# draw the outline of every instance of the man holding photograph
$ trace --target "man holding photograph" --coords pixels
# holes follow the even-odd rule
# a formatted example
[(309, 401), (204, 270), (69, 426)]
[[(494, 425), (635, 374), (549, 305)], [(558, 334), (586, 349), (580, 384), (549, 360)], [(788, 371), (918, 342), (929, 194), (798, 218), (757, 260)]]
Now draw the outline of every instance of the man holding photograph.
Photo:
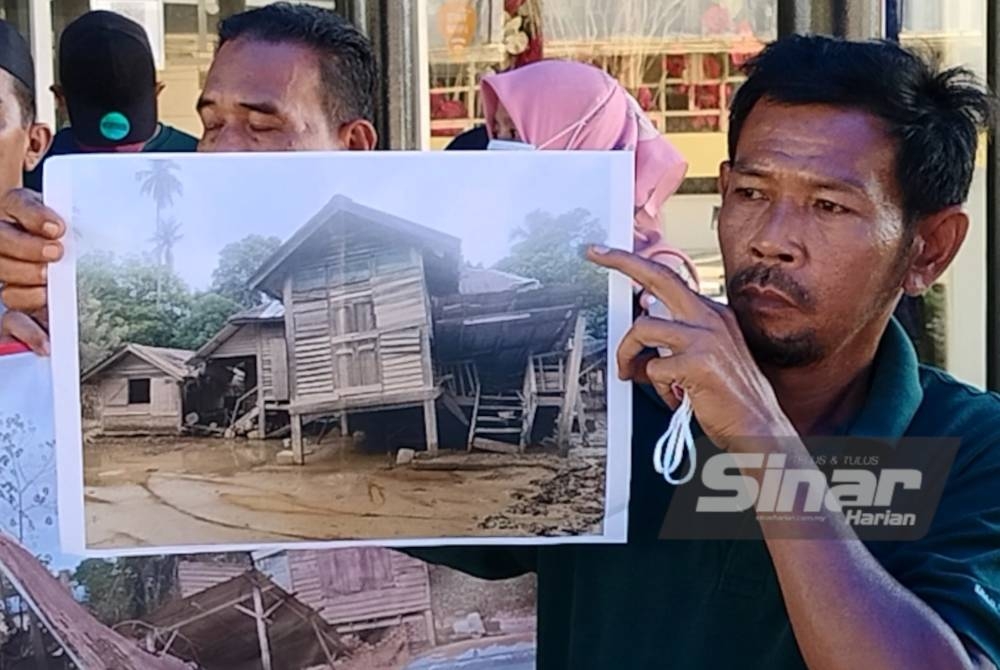
[[(919, 366), (912, 346), (890, 313), (902, 294), (919, 294), (946, 270), (963, 242), (969, 223), (961, 207), (970, 189), (978, 130), (988, 120), (990, 103), (982, 88), (964, 70), (941, 73), (896, 45), (795, 37), (777, 41), (754, 60), (733, 104), (729, 158), (719, 177), (723, 199), (719, 230), (732, 304), (727, 308), (702, 299), (664, 269), (623, 251), (592, 249), (592, 261), (629, 275), (671, 308), (678, 321), (639, 318), (617, 352), (620, 373), (636, 382), (629, 540), (628, 545), (429, 549), (410, 552), (488, 578), (506, 578), (534, 571), (539, 577), (539, 668), (867, 668), (991, 668), (1000, 661), (1000, 399), (965, 386), (938, 371)], [(771, 438), (790, 462), (808, 466), (805, 436), (831, 434), (880, 437), (955, 436), (963, 440), (927, 537), (878, 547), (860, 542), (840, 512), (825, 512), (823, 538), (793, 541), (764, 533), (761, 541), (659, 539), (672, 490), (648, 464), (653, 445), (670, 421), (669, 398), (675, 382), (690, 395), (701, 430), (719, 448), (738, 455), (744, 437)], [(271, 34), (268, 67), (253, 61), (251, 30), (222, 46), (200, 106), (206, 123), (205, 150), (373, 148), (375, 135), (355, 109), (355, 123), (327, 114), (322, 125), (320, 111), (338, 109), (313, 87), (323, 80), (314, 50)], [(673, 358), (650, 357), (657, 347), (670, 347)]]
[[(57, 244), (47, 247), (13, 224), (24, 209), (21, 200), (24, 171), (34, 169), (51, 144), (52, 134), (47, 125), (36, 122), (34, 67), (30, 49), (26, 41), (9, 22), (0, 21), (0, 192), (8, 195), (0, 199), (0, 209), (10, 213), (0, 225), (0, 299), (1, 341), (8, 332), (18, 333), (44, 351), (44, 334), (30, 315), (45, 320), (40, 310), (44, 303), (45, 263), (61, 258), (61, 247)], [(42, 211), (37, 196), (32, 195), (27, 206)], [(16, 309), (24, 309), (25, 313), (4, 313), (4, 302)], [(20, 250), (27, 245), (39, 253), (24, 255)], [(56, 239), (65, 229), (59, 225), (50, 235)], [(37, 299), (40, 292), (43, 297), (41, 302)]]
[[(274, 151), (373, 150), (378, 142), (373, 123), (376, 68), (370, 43), (352, 24), (334, 12), (307, 5), (277, 3), (232, 16), (219, 24), (219, 45), (197, 107), (205, 129), (197, 150), (202, 151)], [(45, 330), (45, 264), (62, 257), (60, 238), (66, 230), (61, 217), (42, 205), (36, 193), (20, 187), (19, 181), (7, 186), (0, 208), (0, 220), (7, 220), (0, 229), (0, 283), (6, 283), (0, 298), (12, 310), (4, 316), (0, 332), (18, 338), (40, 354), (48, 353), (48, 340)]]

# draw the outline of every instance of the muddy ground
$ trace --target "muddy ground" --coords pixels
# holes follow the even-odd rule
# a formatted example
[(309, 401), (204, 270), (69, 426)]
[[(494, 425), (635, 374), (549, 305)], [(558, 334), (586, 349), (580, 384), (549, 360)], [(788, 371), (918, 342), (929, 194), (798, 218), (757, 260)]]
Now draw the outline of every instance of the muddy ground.
[(145, 546), (427, 537), (599, 534), (603, 517), (604, 459), (593, 456), (562, 457), (551, 452), (510, 455), (442, 451), (431, 470), (418, 469), (430, 461), (420, 460), (412, 465), (394, 466), (391, 456), (360, 453), (347, 441), (329, 441), (312, 449), (305, 466), (277, 466), (275, 458), (282, 442), (231, 441), (214, 438), (96, 438), (88, 444), (84, 452), (87, 537), (89, 547), (99, 549)]

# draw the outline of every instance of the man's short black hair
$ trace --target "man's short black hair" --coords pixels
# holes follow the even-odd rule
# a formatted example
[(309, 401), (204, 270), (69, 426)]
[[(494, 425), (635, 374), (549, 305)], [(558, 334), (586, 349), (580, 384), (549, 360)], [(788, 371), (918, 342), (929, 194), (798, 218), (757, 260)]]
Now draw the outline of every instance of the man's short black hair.
[(897, 142), (896, 171), (905, 221), (913, 222), (922, 217), (966, 201), (974, 171), (979, 130), (990, 125), (995, 105), (991, 96), (971, 71), (961, 66), (941, 71), (936, 63), (889, 41), (859, 42), (821, 36), (791, 36), (772, 43), (748, 62), (743, 70), (749, 77), (739, 88), (732, 102), (728, 140), (729, 158), (734, 161), (741, 129), (754, 106), (761, 98), (783, 104), (824, 104), (864, 110), (882, 119)]
[(314, 49), (319, 59), (326, 102), (331, 117), (338, 123), (356, 119), (374, 120), (374, 102), (377, 74), (374, 54), (369, 40), (347, 20), (335, 12), (309, 5), (278, 2), (231, 16), (220, 23), (218, 31), (220, 47), (228, 41), (240, 38), (276, 43), (295, 43)]

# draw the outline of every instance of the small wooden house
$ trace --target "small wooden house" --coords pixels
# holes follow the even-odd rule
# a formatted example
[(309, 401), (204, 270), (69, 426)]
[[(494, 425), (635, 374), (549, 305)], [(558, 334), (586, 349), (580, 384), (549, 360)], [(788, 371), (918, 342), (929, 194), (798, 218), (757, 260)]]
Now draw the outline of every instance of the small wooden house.
[(135, 344), (127, 344), (83, 373), (81, 380), (84, 391), (94, 402), (93, 412), (100, 432), (107, 435), (140, 433), (145, 434), (179, 434), (183, 428), (183, 404), (185, 383), (191, 372), (185, 362), (194, 354), (190, 351), (146, 346)]
[[(278, 300), (235, 314), (216, 335), (198, 350), (188, 364), (199, 371), (197, 387), (191, 399), (202, 423), (214, 420), (221, 424), (243, 422), (257, 426), (258, 437), (265, 438), (275, 422), (286, 423), (289, 395), (284, 322), (284, 305)], [(226, 388), (236, 370), (242, 372), (242, 387), (234, 390)]]
[(427, 449), (438, 449), (435, 401), (441, 395), (435, 379), (430, 347), (433, 334), (431, 301), (434, 296), (459, 293), (460, 239), (336, 196), (267, 260), (251, 280), (251, 287), (283, 302), (292, 445), (302, 463), (302, 419), (366, 409), (423, 408)]

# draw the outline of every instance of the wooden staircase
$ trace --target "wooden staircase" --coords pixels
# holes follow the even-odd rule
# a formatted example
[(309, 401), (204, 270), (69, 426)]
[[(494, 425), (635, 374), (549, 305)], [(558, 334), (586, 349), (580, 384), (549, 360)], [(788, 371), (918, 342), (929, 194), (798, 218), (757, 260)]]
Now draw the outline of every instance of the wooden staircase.
[(509, 453), (518, 453), (523, 446), (524, 418), (524, 401), (520, 393), (504, 393), (493, 395), (480, 395), (477, 410), (472, 424), (470, 448)]

